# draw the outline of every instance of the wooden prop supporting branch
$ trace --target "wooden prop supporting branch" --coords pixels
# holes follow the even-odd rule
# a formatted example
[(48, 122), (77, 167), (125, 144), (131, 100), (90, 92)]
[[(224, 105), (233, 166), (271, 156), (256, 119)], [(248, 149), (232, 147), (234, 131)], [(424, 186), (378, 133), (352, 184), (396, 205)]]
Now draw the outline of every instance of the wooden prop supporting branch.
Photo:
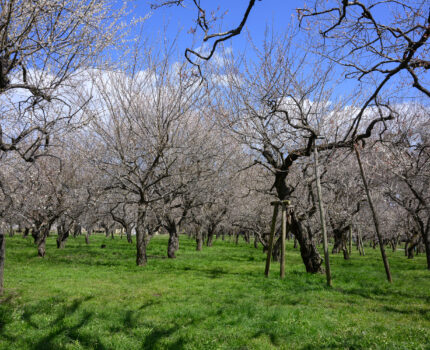
[(269, 243), (267, 255), (265, 271), (265, 276), (268, 277), (270, 269), (270, 265), (272, 256), (274, 236), (275, 236), (276, 225), (276, 221), (279, 209), (280, 204), (282, 208), (282, 225), (281, 248), (281, 255), (280, 274), (281, 278), (285, 278), (285, 245), (287, 230), (286, 231), (287, 212), (287, 208), (291, 208), (290, 201), (286, 200), (282, 201), (277, 201), (271, 202), (271, 205), (274, 206), (273, 216), (272, 218), (270, 235), (269, 239)]
[(315, 171), (316, 183), (318, 199), (320, 215), (321, 227), (323, 235), (323, 239), (324, 259), (327, 284), (330, 288), (332, 286), (330, 265), (329, 260), (328, 244), (325, 217), (324, 207), (322, 201), (322, 193), (321, 188), (319, 171), (318, 164), (318, 154), (316, 145), (314, 142), (314, 159)]
[(6, 236), (4, 233), (3, 229), (0, 227), (0, 295), (4, 294), (3, 293), (4, 273), (5, 251), (5, 244)]
[(359, 166), (362, 179), (368, 201), (370, 207), (377, 236), (379, 243), (382, 258), (384, 265), (385, 271), (387, 276), (387, 280), (391, 283), (392, 281), (390, 269), (387, 257), (385, 251), (383, 243), (382, 234), (381, 236), (379, 222), (373, 202), (369, 189), (363, 166), (361, 160), (357, 144), (355, 144), (354, 149)]
[(282, 280), (285, 276), (285, 253), (286, 233), (286, 219), (287, 209), (285, 204), (282, 204), (282, 223), (281, 244), (281, 252), (280, 273), (280, 277)]

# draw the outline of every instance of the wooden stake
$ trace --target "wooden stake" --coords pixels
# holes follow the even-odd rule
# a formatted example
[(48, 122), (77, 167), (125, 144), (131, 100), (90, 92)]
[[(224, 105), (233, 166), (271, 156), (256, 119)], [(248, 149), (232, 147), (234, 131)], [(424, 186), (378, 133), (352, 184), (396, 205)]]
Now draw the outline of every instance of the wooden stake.
[(354, 149), (356, 156), (358, 164), (359, 164), (360, 172), (364, 186), (370, 209), (371, 209), (375, 229), (379, 243), (382, 258), (387, 278), (387, 279), (391, 284), (392, 280), (389, 264), (386, 255), (383, 243), (382, 236), (380, 232), (379, 221), (373, 203), (370, 193), (367, 181), (362, 163), (360, 157), (357, 144), (355, 144)]
[(276, 221), (278, 213), (278, 207), (279, 203), (272, 203), (274, 206), (273, 214), (272, 218), (270, 235), (269, 240), (269, 244), (267, 254), (266, 264), (265, 271), (265, 276), (268, 277), (269, 275), (270, 268), (271, 258), (273, 248), (274, 232), (275, 234), (276, 225)]
[(286, 233), (286, 206), (284, 202), (282, 205), (282, 227), (281, 246), (281, 254), (280, 273), (280, 277), (282, 280), (285, 276), (285, 253)]
[(317, 190), (319, 207), (320, 215), (321, 227), (323, 235), (323, 241), (324, 257), (326, 272), (327, 285), (331, 287), (332, 286), (330, 266), (329, 260), (328, 243), (327, 238), (325, 218), (324, 207), (322, 201), (322, 194), (320, 180), (318, 165), (318, 154), (315, 139), (314, 141), (314, 161), (316, 181)]

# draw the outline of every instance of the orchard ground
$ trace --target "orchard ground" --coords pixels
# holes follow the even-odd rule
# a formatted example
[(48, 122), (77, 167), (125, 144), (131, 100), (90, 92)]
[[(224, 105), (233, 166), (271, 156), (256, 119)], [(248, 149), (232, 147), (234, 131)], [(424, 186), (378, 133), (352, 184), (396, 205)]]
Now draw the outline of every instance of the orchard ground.
[(298, 251), (288, 242), (286, 260), (286, 279), (279, 280), (279, 264), (273, 263), (270, 278), (263, 276), (265, 256), (261, 250), (242, 242), (236, 245), (232, 242), (217, 240), (212, 247), (197, 253), (194, 240), (182, 235), (176, 260), (166, 259), (167, 236), (157, 236), (151, 240), (148, 250), (148, 266), (135, 267), (135, 245), (128, 244), (125, 239), (92, 236), (90, 245), (85, 244), (84, 237), (70, 238), (65, 249), (59, 251), (55, 246), (55, 237), (48, 238), (46, 258), (38, 258), (32, 238), (7, 237), (5, 276), (5, 293), (0, 299), (0, 349), (248, 349), (430, 349), (430, 273), (426, 268), (424, 255), (411, 260), (406, 259), (403, 251), (388, 252), (394, 283), (387, 283), (379, 251), (367, 247), (366, 256), (360, 257), (354, 247), (352, 258), (344, 262), (342, 255), (331, 255), (333, 288), (325, 287), (325, 275), (312, 275), (306, 273)]

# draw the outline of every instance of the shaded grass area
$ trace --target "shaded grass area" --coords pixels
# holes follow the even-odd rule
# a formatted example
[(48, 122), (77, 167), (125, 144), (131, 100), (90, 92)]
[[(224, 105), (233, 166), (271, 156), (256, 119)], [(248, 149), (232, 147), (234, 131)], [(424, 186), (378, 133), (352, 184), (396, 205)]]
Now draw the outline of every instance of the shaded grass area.
[[(272, 264), (271, 276), (267, 279), (263, 277), (265, 254), (242, 241), (238, 246), (231, 242), (216, 241), (212, 247), (196, 253), (194, 241), (182, 235), (177, 260), (166, 259), (167, 236), (158, 236), (151, 241), (148, 251), (150, 258), (147, 266), (143, 268), (135, 267), (135, 246), (117, 238), (113, 240), (100, 236), (91, 236), (91, 245), (86, 245), (83, 237), (70, 238), (64, 250), (56, 250), (54, 237), (48, 239), (46, 258), (36, 258), (36, 250), (30, 239), (7, 237), (7, 251), (5, 275), (6, 294), (0, 299), (0, 349), (257, 349), (430, 349), (430, 272), (426, 270), (424, 257), (420, 256), (413, 260), (404, 259), (403, 252), (388, 253), (395, 283), (387, 284), (378, 250), (367, 249), (365, 257), (360, 257), (354, 249), (351, 261), (344, 261), (341, 255), (331, 257), (334, 288), (326, 288), (324, 275), (311, 275), (306, 273), (298, 251), (287, 245), (286, 280), (279, 280), (279, 264)], [(107, 244), (105, 249), (100, 248), (101, 244)]]

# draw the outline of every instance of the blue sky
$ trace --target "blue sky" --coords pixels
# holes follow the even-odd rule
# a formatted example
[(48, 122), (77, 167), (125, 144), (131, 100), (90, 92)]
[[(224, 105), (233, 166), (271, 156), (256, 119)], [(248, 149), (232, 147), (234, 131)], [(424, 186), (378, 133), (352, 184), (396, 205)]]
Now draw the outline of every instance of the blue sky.
[[(151, 0), (136, 0), (132, 3), (134, 7), (133, 15), (142, 17), (151, 14), (145, 23), (143, 35), (151, 40), (157, 38), (163, 38), (163, 31), (167, 29), (166, 38), (169, 43), (176, 38), (176, 44), (179, 55), (183, 54), (186, 48), (195, 48), (202, 45), (202, 32), (198, 29), (195, 35), (190, 33), (190, 29), (195, 27), (195, 22), (197, 14), (196, 9), (190, 0), (185, 0), (186, 8), (176, 6), (160, 8), (151, 12), (150, 6)], [(297, 19), (296, 8), (303, 6), (304, 1), (278, 0), (257, 1), (248, 19), (245, 29), (242, 34), (227, 41), (225, 45), (232, 45), (234, 52), (242, 52), (245, 48), (247, 56), (254, 56), (247, 39), (249, 33), (255, 45), (261, 45), (264, 38), (265, 29), (268, 25), (276, 33), (282, 33), (288, 25), (292, 18)], [(239, 24), (250, 0), (201, 0), (201, 5), (206, 10), (207, 18), (212, 10), (218, 15), (225, 14), (221, 21), (219, 18), (214, 29), (230, 30)], [(344, 82), (335, 88), (341, 93), (347, 90), (351, 91), (358, 82), (353, 79)], [(376, 11), (376, 15), (384, 17), (391, 11), (382, 11), (386, 8), (382, 5)], [(409, 88), (404, 91), (404, 98), (416, 96), (417, 92)], [(306, 46), (306, 42), (301, 42), (297, 44)]]
[[(188, 31), (195, 26), (195, 21), (197, 13), (194, 6), (189, 2), (186, 8), (174, 6), (169, 8), (162, 8), (152, 11), (151, 17), (145, 22), (145, 34), (150, 35), (162, 32), (164, 25), (168, 25), (168, 36), (171, 40), (177, 36), (178, 31), (180, 31), (177, 43), (178, 49), (182, 52), (193, 44), (193, 35)], [(264, 32), (267, 25), (272, 26), (276, 30), (282, 31), (287, 25), (292, 15), (295, 15), (295, 7), (300, 5), (302, 1), (296, 2), (285, 0), (265, 0), (263, 1), (257, 1), (248, 19), (246, 27), (253, 39), (258, 43), (262, 41), (264, 37)], [(216, 11), (219, 6), (220, 11), (215, 12), (219, 15), (228, 10), (223, 19), (217, 22), (217, 29), (219, 23), (224, 31), (234, 28), (240, 23), (249, 1), (247, 0), (226, 0), (212, 1), (206, 0), (201, 2), (209, 14), (212, 10)], [(151, 12), (149, 5), (150, 1), (145, 0), (135, 1), (135, 14), (143, 16)], [(229, 43), (237, 50), (241, 50), (246, 46), (247, 40), (246, 32), (242, 32), (240, 36), (233, 38)], [(196, 38), (197, 46), (201, 44), (200, 36), (201, 32), (196, 32)]]

